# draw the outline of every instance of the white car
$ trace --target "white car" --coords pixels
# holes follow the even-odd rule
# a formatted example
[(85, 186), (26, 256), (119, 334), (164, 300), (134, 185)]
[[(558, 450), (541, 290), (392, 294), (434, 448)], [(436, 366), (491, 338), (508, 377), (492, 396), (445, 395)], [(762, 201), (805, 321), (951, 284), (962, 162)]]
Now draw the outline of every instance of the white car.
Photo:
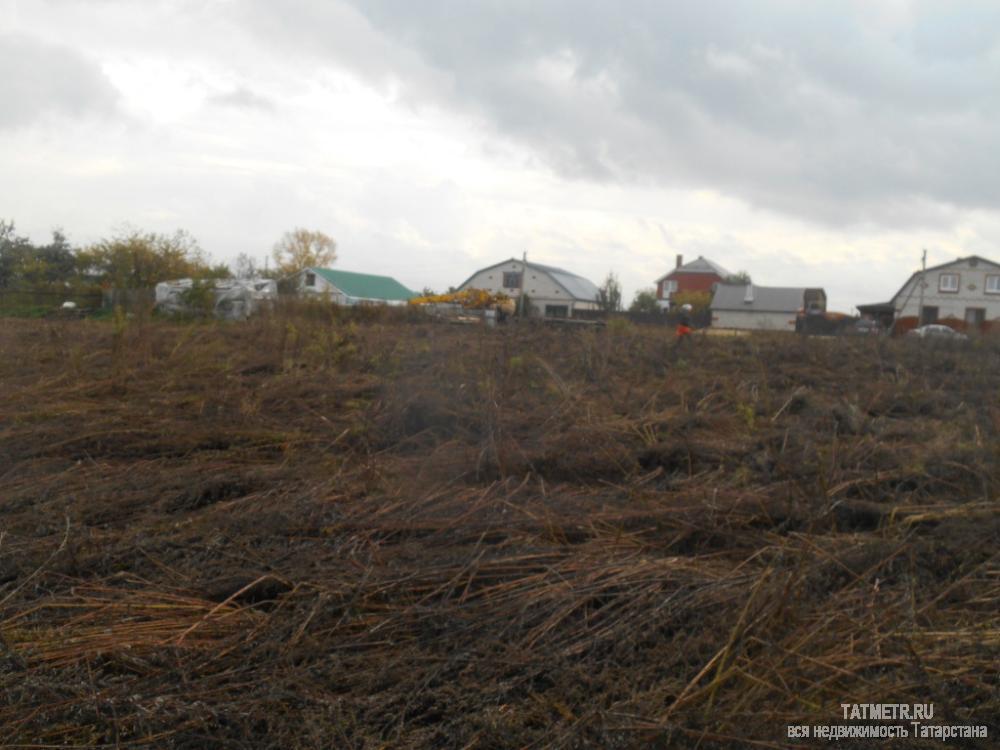
[(929, 338), (955, 340), (968, 340), (969, 337), (965, 334), (945, 325), (937, 324), (928, 324), (911, 330), (907, 334), (907, 336), (919, 338)]

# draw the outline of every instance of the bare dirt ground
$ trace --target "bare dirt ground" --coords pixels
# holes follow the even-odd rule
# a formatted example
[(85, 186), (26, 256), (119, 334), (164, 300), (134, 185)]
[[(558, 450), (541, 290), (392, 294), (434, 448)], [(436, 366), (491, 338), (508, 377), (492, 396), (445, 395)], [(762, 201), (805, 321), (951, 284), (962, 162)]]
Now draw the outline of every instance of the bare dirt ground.
[[(956, 348), (901, 341), (803, 339), (795, 336), (701, 338), (684, 352), (669, 351), (667, 330), (614, 324), (601, 331), (516, 326), (489, 330), (378, 316), (348, 319), (313, 310), (230, 325), (68, 321), (0, 321), (0, 733), (4, 747), (314, 748), (793, 747), (784, 730), (789, 723), (837, 724), (842, 703), (934, 703), (937, 722), (988, 724), (992, 743), (999, 728), (1000, 575), (997, 490), (1000, 461), (1000, 343), (984, 340)], [(910, 740), (905, 747), (940, 747), (940, 741)]]

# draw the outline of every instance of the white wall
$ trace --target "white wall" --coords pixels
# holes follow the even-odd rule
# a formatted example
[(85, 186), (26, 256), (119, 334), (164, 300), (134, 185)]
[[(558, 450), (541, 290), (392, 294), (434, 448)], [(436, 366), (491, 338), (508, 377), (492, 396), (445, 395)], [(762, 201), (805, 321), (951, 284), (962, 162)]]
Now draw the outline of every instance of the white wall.
[(765, 312), (743, 311), (712, 310), (712, 327), (721, 328), (785, 331), (795, 332), (796, 312)]
[(293, 284), (299, 296), (328, 296), (331, 302), (340, 305), (345, 305), (351, 302), (346, 296), (319, 274), (315, 274), (315, 282), (314, 286), (306, 286), (306, 277), (307, 271), (303, 270), (296, 275), (293, 280)]
[[(966, 308), (985, 308), (985, 320), (1000, 319), (1000, 293), (986, 293), (986, 276), (1000, 276), (1000, 268), (989, 263), (979, 262), (973, 267), (968, 259), (938, 270), (928, 271), (925, 276), (925, 286), (923, 292), (923, 305), (939, 307), (938, 317), (965, 319)], [(895, 300), (896, 317), (920, 316), (920, 274), (911, 279)], [(940, 292), (939, 287), (939, 276), (948, 273), (959, 273), (959, 289), (957, 293)]]
[[(576, 301), (558, 284), (547, 274), (529, 266), (524, 277), (524, 290), (530, 301), (535, 315), (544, 315), (546, 305), (566, 305), (570, 316), (574, 309), (594, 309), (596, 304)], [(504, 293), (514, 299), (520, 297), (520, 289), (503, 287), (504, 272), (524, 272), (524, 266), (522, 262), (514, 260), (479, 272), (460, 288), (463, 290), (472, 288)]]

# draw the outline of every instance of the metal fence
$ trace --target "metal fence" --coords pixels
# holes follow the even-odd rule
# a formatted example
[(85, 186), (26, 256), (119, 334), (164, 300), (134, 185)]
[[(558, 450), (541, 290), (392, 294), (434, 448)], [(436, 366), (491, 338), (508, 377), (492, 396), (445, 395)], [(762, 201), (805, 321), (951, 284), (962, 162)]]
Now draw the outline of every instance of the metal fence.
[(151, 288), (130, 288), (128, 289), (106, 289), (102, 291), (102, 307), (109, 308), (121, 307), (122, 311), (136, 313), (152, 310), (155, 303), (155, 290)]
[(80, 311), (91, 311), (121, 307), (124, 311), (136, 313), (151, 310), (155, 301), (155, 293), (152, 288), (91, 290), (0, 288), (0, 312), (15, 313), (42, 314), (59, 309), (67, 302), (73, 302)]
[(65, 302), (73, 302), (78, 308), (95, 309), (102, 307), (102, 294), (98, 291), (91, 291), (79, 292), (71, 290), (43, 290), (2, 288), (0, 292), (0, 310), (6, 311), (25, 310), (47, 310), (60, 308)]

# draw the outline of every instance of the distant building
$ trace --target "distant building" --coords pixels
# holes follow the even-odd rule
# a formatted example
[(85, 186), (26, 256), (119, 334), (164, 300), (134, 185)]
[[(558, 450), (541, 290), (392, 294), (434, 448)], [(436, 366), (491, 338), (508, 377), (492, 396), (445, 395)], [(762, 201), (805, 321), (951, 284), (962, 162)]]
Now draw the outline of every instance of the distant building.
[(531, 314), (547, 317), (571, 317), (576, 310), (598, 310), (599, 289), (590, 280), (563, 269), (512, 258), (477, 271), (459, 286), (459, 290), (481, 289), (496, 293), (501, 292), (517, 300), (524, 293), (532, 309)]
[(680, 292), (711, 292), (717, 284), (724, 282), (731, 275), (728, 271), (717, 264), (701, 256), (687, 264), (683, 264), (683, 255), (677, 254), (676, 259), (676, 265), (673, 270), (656, 280), (656, 289), (657, 299), (662, 307), (668, 307), (673, 294)]
[(245, 279), (215, 279), (198, 281), (188, 278), (161, 282), (156, 285), (154, 291), (155, 308), (163, 314), (202, 315), (210, 314), (219, 319), (232, 320), (244, 320), (256, 313), (273, 305), (279, 294), (275, 280), (261, 278)]
[(711, 304), (712, 326), (720, 328), (785, 331), (792, 332), (796, 331), (796, 318), (800, 312), (822, 313), (826, 312), (826, 293), (820, 288), (763, 287), (752, 284), (719, 284), (715, 289)]
[(957, 328), (970, 328), (983, 329), (1000, 324), (1000, 264), (978, 256), (970, 256), (912, 273), (910, 277), (888, 302), (859, 305), (858, 310), (864, 316), (877, 321), (885, 327), (894, 326), (898, 333), (920, 325), (942, 322)]
[(359, 305), (403, 305), (416, 294), (391, 277), (323, 268), (306, 268), (285, 280), (282, 286), (287, 286), (300, 296), (327, 296), (333, 303), (346, 306)]

